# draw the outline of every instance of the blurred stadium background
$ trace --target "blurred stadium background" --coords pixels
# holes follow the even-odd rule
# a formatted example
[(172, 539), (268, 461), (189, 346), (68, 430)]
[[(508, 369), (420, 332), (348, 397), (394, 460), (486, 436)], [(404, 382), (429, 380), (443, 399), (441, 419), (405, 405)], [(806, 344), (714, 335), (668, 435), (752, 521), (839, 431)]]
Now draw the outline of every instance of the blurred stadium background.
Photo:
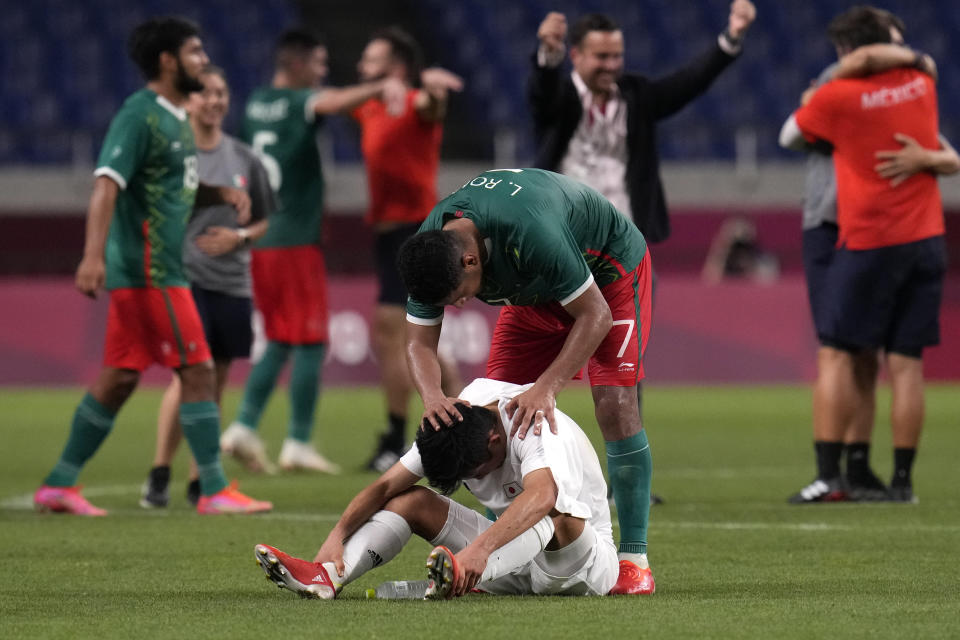
[[(610, 12), (621, 24), (627, 40), (627, 68), (656, 76), (674, 69), (708, 46), (725, 25), (729, 1), (509, 0), (384, 0), (315, 2), (286, 0), (39, 0), (4, 3), (0, 42), (0, 303), (6, 316), (0, 331), (0, 384), (83, 384), (99, 364), (105, 304), (91, 304), (71, 291), (71, 275), (80, 255), (93, 163), (110, 118), (127, 95), (143, 84), (125, 52), (126, 37), (135, 24), (153, 14), (178, 13), (199, 21), (211, 60), (227, 69), (234, 93), (227, 131), (236, 131), (247, 94), (270, 78), (273, 41), (283, 28), (305, 24), (323, 35), (331, 54), (331, 84), (355, 82), (355, 65), (367, 37), (377, 27), (399, 23), (414, 33), (425, 48), (427, 61), (462, 73), (468, 88), (453, 100), (445, 129), (439, 192), (445, 194), (485, 167), (529, 165), (534, 146), (523, 93), (538, 23), (548, 10), (561, 10), (571, 18), (588, 11)], [(758, 17), (747, 38), (744, 53), (707, 94), (658, 128), (664, 179), (674, 227), (672, 239), (652, 248), (660, 283), (647, 369), (651, 382), (798, 382), (812, 377), (814, 345), (800, 269), (799, 214), (803, 175), (802, 158), (777, 148), (776, 134), (810, 80), (835, 57), (824, 30), (832, 15), (855, 3), (836, 0), (758, 1)], [(369, 234), (361, 222), (367, 198), (356, 127), (346, 118), (330, 118), (323, 134), (327, 196), (325, 246), (332, 279), (333, 343), (325, 377), (332, 384), (371, 383), (375, 380), (365, 322), (373, 296)], [(915, 2), (880, 0), (874, 4), (894, 11), (906, 21), (908, 43), (931, 54), (940, 64), (941, 131), (955, 143), (960, 142), (960, 80), (953, 64), (960, 56), (960, 14), (951, 0)], [(762, 283), (732, 280), (706, 285), (699, 276), (710, 244), (724, 220), (742, 216), (756, 226), (758, 244), (776, 259), (778, 275)], [(960, 278), (954, 262), (947, 288), (943, 315), (944, 345), (930, 353), (928, 374), (937, 379), (960, 379)], [(482, 371), (492, 310), (479, 306), (459, 315), (453, 342), (468, 374)], [(955, 256), (960, 247), (960, 179), (942, 179), (949, 243)]]

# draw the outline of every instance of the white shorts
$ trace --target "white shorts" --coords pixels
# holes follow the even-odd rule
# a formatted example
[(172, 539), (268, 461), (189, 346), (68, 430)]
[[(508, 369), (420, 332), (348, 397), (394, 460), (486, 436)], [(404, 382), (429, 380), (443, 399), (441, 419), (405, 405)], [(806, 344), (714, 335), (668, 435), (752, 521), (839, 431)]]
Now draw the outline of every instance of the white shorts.
[[(506, 595), (606, 595), (616, 582), (620, 571), (616, 548), (611, 541), (600, 540), (590, 523), (585, 523), (584, 530), (578, 539), (562, 549), (555, 551), (542, 551), (533, 558), (531, 562), (495, 580), (480, 582), (477, 589), (493, 594)], [(439, 496), (448, 502), (448, 518), (442, 530), (432, 544), (447, 546), (454, 554), (461, 551), (494, 523), (481, 514), (444, 496)]]

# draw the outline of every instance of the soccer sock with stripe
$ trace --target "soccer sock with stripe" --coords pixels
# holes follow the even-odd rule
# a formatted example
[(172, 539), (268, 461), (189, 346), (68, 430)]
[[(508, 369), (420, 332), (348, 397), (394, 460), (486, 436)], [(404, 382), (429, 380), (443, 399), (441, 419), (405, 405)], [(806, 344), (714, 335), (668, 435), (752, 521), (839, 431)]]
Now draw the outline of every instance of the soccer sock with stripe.
[(114, 424), (115, 414), (98, 402), (91, 394), (86, 393), (76, 409), (71, 425), (70, 436), (58, 462), (44, 481), (44, 485), (56, 487), (71, 487), (75, 485), (79, 474), (83, 466), (94, 454), (110, 432)]
[(293, 362), (289, 387), (291, 406), (291, 416), (288, 428), (288, 437), (304, 443), (310, 443), (317, 399), (319, 393), (320, 371), (325, 351), (325, 345), (320, 343), (305, 345), (297, 345), (293, 347)]
[(243, 400), (236, 421), (253, 429), (258, 428), (261, 417), (267, 402), (275, 386), (280, 372), (287, 360), (291, 349), (290, 345), (274, 341), (268, 341), (264, 354), (251, 370), (245, 388)]
[(404, 518), (396, 513), (384, 510), (376, 513), (345, 542), (343, 554), (344, 573), (342, 577), (338, 576), (334, 563), (329, 562), (322, 563), (332, 581), (339, 585), (346, 585), (366, 572), (391, 560), (398, 555), (412, 535), (410, 527)]
[(188, 442), (197, 464), (202, 495), (210, 496), (225, 488), (228, 484), (220, 461), (219, 452), (220, 419), (217, 405), (212, 401), (181, 403), (179, 415), (182, 431)]
[(624, 553), (639, 554), (646, 553), (648, 524), (650, 507), (650, 493), (652, 474), (652, 459), (645, 429), (622, 440), (605, 442), (608, 474), (617, 510), (620, 529), (619, 552)]

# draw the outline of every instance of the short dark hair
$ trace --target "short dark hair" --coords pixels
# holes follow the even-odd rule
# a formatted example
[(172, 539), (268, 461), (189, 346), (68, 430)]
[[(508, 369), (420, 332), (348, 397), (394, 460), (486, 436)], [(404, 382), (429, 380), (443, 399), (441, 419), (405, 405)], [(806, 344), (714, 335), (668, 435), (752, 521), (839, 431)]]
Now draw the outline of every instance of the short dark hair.
[(905, 24), (901, 18), (895, 14), (882, 8), (870, 7), (876, 14), (879, 20), (889, 28), (891, 27), (896, 28), (905, 38), (906, 34), (906, 28)]
[(377, 31), (372, 35), (371, 40), (385, 40), (390, 46), (392, 56), (406, 66), (407, 74), (407, 81), (413, 84), (418, 84), (420, 73), (423, 67), (423, 54), (419, 45), (410, 33), (398, 26), (391, 26)]
[(611, 32), (620, 30), (619, 25), (608, 15), (596, 13), (592, 13), (583, 16), (575, 22), (569, 34), (570, 45), (574, 47), (579, 47), (589, 31), (594, 31)]
[(153, 17), (134, 28), (128, 40), (128, 54), (139, 68), (147, 80), (154, 80), (159, 76), (160, 70), (159, 57), (162, 52), (167, 52), (176, 56), (184, 42), (191, 37), (199, 37), (200, 29), (197, 24), (185, 18), (177, 16)]
[(864, 5), (858, 5), (835, 17), (830, 23), (827, 30), (831, 42), (840, 50), (852, 50), (864, 45), (891, 42), (890, 29), (891, 24), (882, 19), (875, 8)]
[(469, 406), (459, 402), (454, 405), (463, 417), (463, 421), (455, 423), (451, 426), (436, 430), (426, 421), (417, 432), (416, 443), (420, 454), (424, 472), (429, 484), (444, 495), (450, 495), (459, 487), (462, 480), (470, 476), (481, 465), (489, 459), (488, 438), (497, 423), (493, 412), (481, 406)]
[(439, 304), (459, 286), (463, 278), (463, 269), (461, 263), (463, 249), (455, 234), (449, 231), (433, 230), (415, 234), (406, 240), (398, 250), (397, 267), (401, 279), (410, 296), (418, 301), (428, 304)]
[(307, 30), (301, 29), (291, 29), (282, 33), (275, 46), (275, 63), (277, 67), (287, 67), (293, 58), (302, 59), (307, 57), (318, 47), (323, 46), (321, 39), (315, 34)]

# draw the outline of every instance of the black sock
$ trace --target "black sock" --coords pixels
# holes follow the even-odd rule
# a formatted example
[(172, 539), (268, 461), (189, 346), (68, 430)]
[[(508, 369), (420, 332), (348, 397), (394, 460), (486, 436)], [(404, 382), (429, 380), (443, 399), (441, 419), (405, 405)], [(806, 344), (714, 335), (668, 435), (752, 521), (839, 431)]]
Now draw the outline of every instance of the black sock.
[(815, 449), (817, 464), (818, 478), (824, 480), (828, 480), (836, 478), (840, 476), (840, 461), (844, 443), (839, 442), (815, 441)]
[(846, 461), (846, 475), (848, 479), (864, 479), (871, 475), (869, 463), (869, 456), (870, 442), (856, 442), (845, 445)]
[(170, 466), (155, 466), (150, 471), (149, 476), (150, 484), (154, 487), (161, 489), (164, 489), (168, 486), (171, 474)]
[(894, 468), (893, 477), (891, 481), (891, 486), (898, 487), (912, 487), (911, 474), (912, 468), (916, 452), (916, 448), (894, 448)]
[(391, 448), (399, 448), (403, 447), (405, 438), (406, 416), (402, 416), (390, 413), (388, 416), (388, 425), (387, 440)]

